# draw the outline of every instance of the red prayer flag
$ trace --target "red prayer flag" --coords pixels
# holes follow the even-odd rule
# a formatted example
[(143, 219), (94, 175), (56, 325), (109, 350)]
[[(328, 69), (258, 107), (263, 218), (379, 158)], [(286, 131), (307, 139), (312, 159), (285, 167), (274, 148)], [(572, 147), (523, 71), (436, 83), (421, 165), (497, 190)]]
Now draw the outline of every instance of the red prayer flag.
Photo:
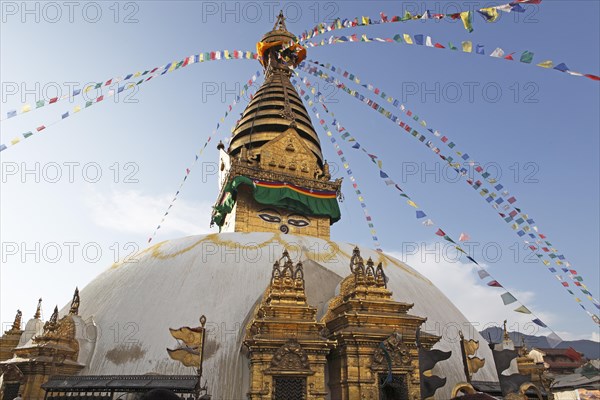
[(486, 284), (491, 287), (502, 287), (502, 286), (498, 281), (494, 280), (491, 281)]
[(59, 97), (54, 97), (56, 98), (52, 98), (49, 100), (49, 104), (51, 104), (57, 102), (58, 98)]
[(547, 237), (543, 234), (539, 234), (539, 237), (543, 239), (544, 239)]
[(104, 96), (102, 95), (100, 96), (96, 99), (96, 102), (99, 102), (103, 100), (104, 98)]
[(42, 125), (37, 128), (35, 129), (39, 132), (45, 129), (46, 127), (43, 125)]
[(568, 282), (561, 282), (564, 287), (569, 287), (569, 286)]
[(434, 47), (439, 48), (443, 48), (441, 49), (445, 48), (444, 46), (439, 43), (436, 42), (434, 45)]
[(595, 75), (590, 74), (586, 74), (583, 76), (590, 78), (590, 79), (600, 81), (600, 77)]
[(107, 86), (111, 84), (112, 83), (112, 79), (109, 79), (105, 84), (105, 86)]
[(514, 60), (512, 56), (514, 53), (512, 53), (504, 57), (504, 59), (509, 60)]
[(440, 229), (438, 229), (438, 232), (437, 230), (436, 235), (440, 236), (442, 237), (446, 235), (444, 231)]

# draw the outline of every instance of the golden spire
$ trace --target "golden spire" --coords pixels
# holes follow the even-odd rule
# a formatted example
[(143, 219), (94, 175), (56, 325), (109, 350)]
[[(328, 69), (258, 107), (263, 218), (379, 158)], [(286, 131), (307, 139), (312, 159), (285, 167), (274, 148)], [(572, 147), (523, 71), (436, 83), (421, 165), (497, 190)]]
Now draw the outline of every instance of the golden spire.
[(503, 339), (506, 341), (510, 340), (510, 338), (509, 334), (507, 330), (507, 320), (504, 320), (503, 327)]
[[(249, 152), (248, 156), (259, 156), (262, 145), (278, 136), (291, 127), (295, 128), (308, 148), (317, 156), (319, 167), (323, 166), (323, 158), (319, 139), (313, 127), (310, 119), (301, 99), (289, 79), (292, 73), (288, 63), (284, 62), (279, 58), (281, 53), (293, 58), (292, 65), (298, 64), (305, 55), (305, 49), (298, 45), (293, 46), (286, 50), (282, 50), (283, 46), (297, 41), (296, 36), (286, 30), (285, 18), (281, 12), (272, 31), (266, 33), (257, 45), (257, 51), (265, 71), (265, 81), (247, 107), (234, 131), (229, 150), (230, 157), (238, 157), (245, 147)], [(298, 47), (302, 56), (298, 55)]]
[(5, 332), (5, 334), (12, 334), (21, 332), (22, 312), (19, 310), (17, 310), (11, 329)]
[(78, 315), (78, 312), (80, 303), (80, 299), (78, 287), (76, 287), (73, 297), (69, 313), (69, 315)]
[[(320, 141), (301, 98), (290, 81), (291, 67), (296, 66), (305, 57), (306, 49), (296, 43), (298, 39), (285, 27), (285, 19), (281, 12), (272, 31), (265, 34), (257, 46), (260, 61), (265, 71), (265, 81), (245, 109), (233, 132), (226, 154), (221, 153), (220, 192), (212, 214), (212, 223), (217, 224), (223, 231), (250, 232), (264, 231), (307, 235), (329, 239), (330, 225), (341, 219), (337, 200), (341, 186), (341, 177), (332, 182), (328, 164), (324, 164)], [(220, 144), (218, 150), (224, 150)]]
[(39, 298), (38, 303), (35, 314), (34, 315), (34, 319), (39, 319), (41, 318), (41, 314), (42, 298)]

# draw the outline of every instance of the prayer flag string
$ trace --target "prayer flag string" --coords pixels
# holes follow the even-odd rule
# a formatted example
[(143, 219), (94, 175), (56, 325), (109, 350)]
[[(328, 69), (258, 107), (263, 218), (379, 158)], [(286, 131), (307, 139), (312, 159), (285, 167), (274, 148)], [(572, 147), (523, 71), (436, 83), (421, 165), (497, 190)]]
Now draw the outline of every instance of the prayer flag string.
[[(332, 124), (335, 128), (334, 131), (346, 142), (353, 143), (352, 148), (358, 150), (360, 149), (378, 168), (380, 177), (385, 179), (386, 186), (391, 187), (392, 186), (400, 192), (400, 196), (405, 200), (406, 204), (412, 207), (416, 210), (417, 219), (425, 219), (422, 224), (426, 227), (433, 227), (435, 224), (427, 215), (416, 203), (383, 169), (383, 163), (381, 159), (368, 151), (365, 147), (361, 145), (355, 137), (337, 121), (334, 114), (327, 107), (323, 96), (305, 76), (301, 80), (309, 92), (314, 95), (326, 113), (330, 115), (333, 120)], [(486, 286), (504, 288), (497, 279), (493, 278), (490, 273), (472, 257), (467, 254), (448, 234), (445, 230), (440, 227), (434, 227), (435, 235), (441, 237), (463, 254), (476, 266), (480, 279), (490, 278)], [(507, 291), (500, 297), (505, 305), (517, 302), (520, 305), (514, 311), (522, 313), (530, 314), (535, 318), (531, 321), (540, 326), (550, 329), (555, 334), (545, 323), (531, 311), (512, 294)], [(324, 120), (319, 113), (310, 97), (299, 85), (294, 78), (293, 83), (299, 92), (308, 102), (309, 107), (319, 121), (323, 121), (322, 126), (326, 126)], [(459, 241), (467, 240), (462, 234)], [(331, 132), (328, 127), (328, 137)]]
[(148, 239), (148, 243), (152, 242), (157, 234), (166, 218), (169, 214), (177, 199), (188, 177), (194, 168), (207, 146), (211, 141), (213, 137), (216, 137), (218, 131), (224, 121), (231, 113), (233, 107), (239, 103), (248, 89), (254, 85), (257, 80), (261, 75), (261, 71), (257, 71), (247, 82), (244, 86), (239, 95), (237, 95), (235, 99), (227, 108), (223, 116), (217, 123), (215, 128), (209, 136), (204, 144), (195, 156), (194, 160), (190, 166), (186, 168), (184, 176), (180, 183), (176, 192), (168, 206), (160, 221), (153, 232)]
[[(448, 163), (460, 173), (461, 171), (457, 166), (452, 163), (453, 159), (444, 155), (440, 148), (433, 146), (432, 141), (426, 141), (427, 138), (409, 125), (400, 120), (397, 116), (388, 111), (378, 104), (360, 94), (356, 91), (350, 89), (336, 79), (332, 78), (315, 68), (307, 68), (300, 64), (301, 70), (323, 79), (330, 83), (334, 84), (348, 94), (377, 111), (412, 135)], [(562, 286), (566, 288), (580, 306), (596, 323), (600, 322), (597, 316), (589, 311), (587, 309), (575, 295), (562, 280), (562, 276), (557, 275), (557, 279), (562, 282)], [(592, 301), (598, 308), (597, 303), (587, 288), (582, 282), (583, 278), (578, 276), (575, 283), (591, 302)], [(524, 220), (519, 223), (531, 222), (527, 215), (525, 215), (518, 219)], [(552, 253), (547, 257), (554, 258), (560, 258), (556, 255)], [(548, 269), (553, 273), (557, 271), (552, 267)], [(409, 109), (406, 115), (411, 116), (412, 114)], [(352, 80), (356, 82), (356, 78), (352, 75)], [(538, 250), (530, 247), (529, 250), (533, 251)], [(539, 257), (543, 257), (543, 255), (535, 254)], [(560, 259), (555, 261), (562, 263)], [(453, 143), (449, 148), (454, 147)], [(573, 275), (574, 270), (569, 274)], [(479, 182), (478, 186), (481, 186), (481, 182)], [(490, 193), (485, 189), (486, 193)], [(546, 266), (549, 264), (544, 262)], [(520, 233), (519, 236), (524, 236)], [(565, 257), (560, 255), (563, 259)]]

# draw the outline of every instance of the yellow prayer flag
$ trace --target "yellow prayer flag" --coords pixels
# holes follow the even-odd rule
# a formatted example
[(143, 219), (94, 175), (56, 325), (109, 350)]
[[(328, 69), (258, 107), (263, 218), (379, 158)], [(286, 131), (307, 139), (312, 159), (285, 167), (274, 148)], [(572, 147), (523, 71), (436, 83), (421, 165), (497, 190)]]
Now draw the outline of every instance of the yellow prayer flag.
[(546, 266), (549, 265), (550, 265), (550, 261), (546, 260), (543, 260), (543, 262)]
[(408, 44), (413, 44), (413, 42), (411, 36), (407, 34), (403, 34), (404, 41)]
[(418, 207), (412, 200), (408, 200), (407, 203), (411, 206), (415, 208), (419, 208)]
[(85, 87), (83, 91), (85, 92), (83, 93), (86, 93), (90, 91), (93, 87), (94, 86), (90, 85), (86, 87)]
[(466, 52), (471, 53), (472, 51), (472, 42), (470, 41), (463, 41), (462, 44), (462, 48), (463, 52)]
[(369, 17), (363, 16), (362, 19), (362, 24), (364, 25), (368, 25), (370, 24), (370, 20)]
[(20, 142), (20, 138), (16, 137), (13, 139), (12, 139), (10, 143), (13, 145), (14, 145)]
[(141, 74), (141, 72), (137, 72), (132, 76), (135, 77), (139, 77)]
[(465, 11), (460, 13), (460, 16), (463, 23), (464, 27), (467, 31), (471, 32), (473, 31), (472, 24), (472, 16), (471, 11)]
[(483, 8), (479, 10), (481, 13), (485, 14), (485, 18), (487, 22), (494, 22), (498, 19), (499, 15), (498, 11), (496, 7), (491, 7), (487, 8)]
[(22, 108), (22, 113), (25, 113), (30, 111), (31, 110), (31, 106), (29, 104), (25, 104)]
[(81, 109), (82, 108), (78, 105), (79, 106), (75, 106), (73, 112), (74, 113), (76, 113), (80, 111)]
[(543, 68), (553, 68), (553, 62), (551, 60), (547, 60), (542, 62), (538, 64), (536, 65)]

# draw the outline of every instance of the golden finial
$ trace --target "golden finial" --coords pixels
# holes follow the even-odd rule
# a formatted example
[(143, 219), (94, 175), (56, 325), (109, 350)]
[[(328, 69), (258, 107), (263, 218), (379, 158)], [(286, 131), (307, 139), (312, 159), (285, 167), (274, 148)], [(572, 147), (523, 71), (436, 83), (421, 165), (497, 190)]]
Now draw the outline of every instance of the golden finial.
[(80, 299), (78, 287), (76, 287), (73, 297), (69, 313), (69, 315), (78, 315), (78, 312), (80, 303)]
[(42, 298), (39, 298), (38, 303), (35, 314), (34, 315), (34, 319), (40, 319), (41, 317), (41, 312)]
[(283, 10), (280, 10), (280, 11), (279, 15), (278, 15), (274, 25), (273, 30), (286, 30), (287, 32), (287, 28), (285, 22), (286, 19), (283, 13)]
[(507, 329), (507, 320), (504, 320), (503, 329), (503, 333), (504, 333), (503, 337), (505, 341), (510, 340), (510, 338)]
[(12, 330), (20, 330), (21, 328), (22, 313), (21, 310), (17, 310), (17, 312), (12, 326)]
[(58, 312), (59, 314), (58, 306), (56, 305), (54, 310), (49, 320), (50, 323), (54, 324), (58, 322)]
[(13, 323), (11, 329), (5, 332), (6, 334), (15, 333), (19, 333), (21, 330), (22, 312), (18, 309)]

